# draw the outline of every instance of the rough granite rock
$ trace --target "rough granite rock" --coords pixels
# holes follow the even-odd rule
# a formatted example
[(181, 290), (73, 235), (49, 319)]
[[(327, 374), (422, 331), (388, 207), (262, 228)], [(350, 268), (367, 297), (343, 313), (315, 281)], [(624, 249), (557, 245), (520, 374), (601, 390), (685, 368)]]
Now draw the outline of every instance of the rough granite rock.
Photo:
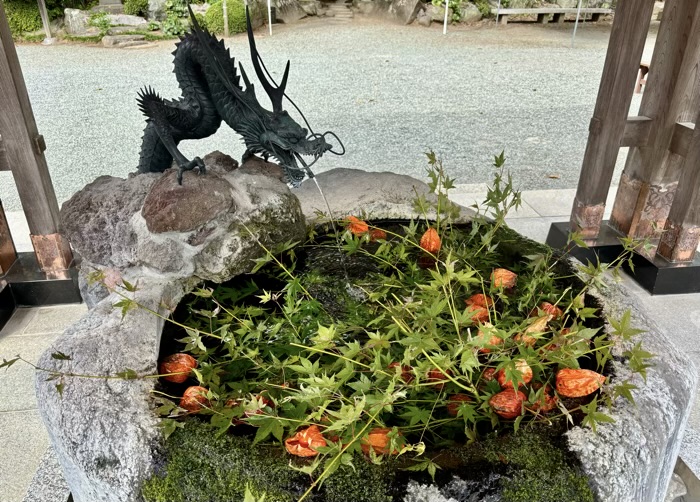
[(431, 25), (432, 21), (431, 17), (427, 14), (425, 10), (420, 10), (416, 18), (417, 23), (422, 26), (428, 27)]
[(148, 19), (155, 21), (161, 21), (165, 20), (166, 16), (166, 0), (148, 0)]
[(140, 210), (151, 187), (161, 174), (145, 174), (124, 179), (107, 176), (101, 176), (71, 197), (62, 207), (60, 215), (63, 228), (72, 245), (84, 259), (99, 265), (120, 268), (125, 268), (135, 264), (135, 235), (130, 226), (130, 218)]
[(422, 0), (392, 0), (388, 8), (388, 13), (391, 18), (398, 22), (405, 24), (410, 24), (415, 20), (418, 13), (422, 8), (423, 4)]
[[(222, 282), (253, 269), (254, 260), (265, 253), (261, 246), (269, 247), (305, 236), (306, 227), (299, 203), (282, 181), (250, 169), (227, 170), (213, 165), (210, 174), (186, 173), (182, 188), (173, 182), (176, 172), (137, 175), (126, 180), (102, 176), (74, 196), (63, 208), (64, 225), (78, 256), (83, 256), (80, 285), (90, 309), (80, 321), (66, 330), (40, 359), (41, 369), (85, 375), (113, 376), (130, 368), (140, 375), (156, 373), (163, 320), (152, 312), (167, 316), (183, 296), (204, 280)], [(155, 453), (162, 439), (150, 397), (156, 379), (131, 379), (69, 378), (49, 381), (44, 370), (37, 372), (36, 391), (41, 414), (75, 502), (140, 502), (140, 484), (152, 474)], [(116, 288), (145, 308), (130, 309), (125, 315), (112, 305), (124, 298), (113, 290), (127, 280), (137, 288), (134, 293)], [(151, 232), (141, 210), (147, 197), (151, 208), (147, 213), (158, 233)], [(102, 284), (91, 284), (87, 277), (93, 270), (102, 273)], [(60, 351), (71, 360), (55, 359), (52, 354)], [(64, 384), (61, 397), (55, 385)], [(197, 198), (191, 189), (201, 190)]]
[(164, 176), (160, 177), (152, 187), (143, 204), (141, 212), (149, 231), (157, 234), (167, 232), (188, 232), (203, 226), (223, 212), (235, 210), (230, 188), (226, 182), (222, 183), (221, 177), (213, 173), (200, 176), (188, 176), (186, 183), (179, 184), (177, 180), (177, 171), (170, 170)]
[(67, 34), (72, 35), (97, 35), (101, 32), (98, 28), (89, 26), (90, 13), (89, 12), (77, 9), (72, 9), (66, 8), (64, 11), (64, 26)]
[(468, 2), (464, 2), (459, 8), (460, 22), (465, 23), (471, 23), (480, 21), (483, 17), (481, 13), (477, 7), (473, 4)]
[[(41, 415), (75, 502), (123, 502), (139, 500), (138, 489), (142, 480), (151, 474), (153, 453), (158, 448), (160, 437), (156, 418), (151, 409), (150, 395), (156, 379), (132, 379), (66, 378), (62, 381), (47, 379), (48, 373), (37, 371), (36, 392)], [(122, 318), (121, 310), (111, 307), (120, 298), (115, 294), (100, 303), (66, 331), (39, 359), (38, 366), (46, 369), (90, 375), (115, 375), (130, 368), (140, 375), (155, 373), (163, 320), (143, 309), (134, 309)], [(140, 280), (135, 276), (139, 288), (134, 299), (146, 307), (167, 315), (161, 304), (175, 305), (185, 292), (184, 284), (175, 284), (153, 280)], [(52, 354), (59, 352), (69, 356), (70, 360), (53, 359)], [(62, 396), (55, 386), (64, 383)]]
[[(685, 354), (679, 352), (655, 323), (649, 312), (643, 310), (623, 284), (608, 278), (605, 291), (595, 293), (605, 304), (605, 313), (608, 318), (618, 319), (629, 309), (635, 328), (647, 330), (636, 341), (641, 341), (644, 349), (656, 355), (653, 367), (648, 369), (646, 382), (637, 374), (631, 382), (639, 388), (632, 391), (635, 401), (634, 405), (621, 398), (615, 403), (615, 409), (604, 411), (615, 419), (615, 424), (598, 424), (596, 435), (590, 429), (577, 427), (568, 433), (569, 448), (580, 458), (584, 470), (589, 476), (593, 487), (603, 502), (656, 502), (664, 500), (680, 448), (698, 381), (697, 370)], [(627, 365), (615, 360), (611, 363), (616, 376), (611, 383), (628, 378), (632, 374)], [(630, 346), (626, 344), (618, 344), (614, 352), (618, 357)]]
[(308, 16), (315, 16), (318, 14), (320, 1), (316, 0), (300, 0), (299, 3), (300, 6)]
[(132, 47), (140, 45), (144, 45), (148, 43), (145, 38), (145, 35), (138, 35), (110, 34), (102, 38), (102, 43), (105, 48), (119, 48)]
[(303, 8), (298, 0), (278, 0), (276, 3), (276, 18), (286, 24), (293, 23), (307, 16), (306, 12)]
[[(426, 196), (427, 200), (435, 200), (426, 183), (409, 176), (387, 172), (375, 173), (354, 169), (338, 168), (317, 175), (316, 179), (328, 202), (334, 218), (338, 219), (350, 215), (362, 216), (371, 219), (412, 218), (423, 216), (414, 211), (413, 204), (417, 194)], [(302, 210), (309, 224), (317, 220), (319, 212), (327, 215), (328, 209), (313, 180), (306, 180), (294, 193), (301, 203)], [(470, 209), (461, 207), (462, 222), (467, 220), (475, 213)]]
[[(430, 16), (431, 20), (435, 22), (444, 23), (445, 11), (444, 6), (436, 6), (432, 4), (428, 4), (426, 7), (426, 12), (428, 16)], [(451, 7), (448, 11), (448, 22), (452, 20), (453, 11)]]
[(136, 30), (141, 29), (147, 29), (149, 24), (144, 18), (138, 16), (123, 14), (108, 14), (107, 18), (112, 26), (129, 26)]

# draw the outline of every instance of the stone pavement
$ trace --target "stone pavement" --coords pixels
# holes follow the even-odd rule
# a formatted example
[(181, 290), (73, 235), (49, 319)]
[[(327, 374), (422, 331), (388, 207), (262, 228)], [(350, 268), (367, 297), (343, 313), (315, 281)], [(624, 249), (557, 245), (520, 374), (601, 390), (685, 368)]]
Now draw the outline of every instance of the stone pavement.
[[(0, 370), (0, 457), (0, 502), (21, 502), (30, 483), (49, 444), (48, 437), (38, 413), (34, 392), (34, 369), (26, 363), (19, 362), (6, 370)], [(76, 321), (87, 310), (83, 304), (61, 306), (18, 309), (10, 321), (0, 332), (0, 359), (11, 359), (18, 354), (34, 363), (43, 352), (66, 327)]]
[[(34, 372), (30, 366), (18, 363), (7, 371), (0, 370), (0, 445), (0, 502), (21, 502), (40, 463), (55, 471), (50, 455), (41, 463), (48, 446), (48, 438), (38, 415), (34, 394)], [(20, 354), (33, 361), (45, 350), (64, 328), (78, 319), (87, 310), (83, 304), (19, 310), (0, 333), (0, 358), (10, 358)], [(642, 303), (655, 313), (657, 323), (666, 329), (668, 337), (700, 367), (700, 295), (674, 295), (653, 297), (625, 277)], [(551, 223), (567, 220), (576, 190), (566, 190), (536, 190), (522, 192), (523, 206), (508, 219), (508, 224), (517, 231), (540, 242), (545, 240)], [(682, 459), (696, 475), (700, 474), (700, 400), (696, 399), (682, 451)], [(467, 206), (483, 200), (487, 188), (485, 184), (457, 185), (452, 195), (454, 201)], [(18, 212), (9, 212), (9, 219), (14, 236), (22, 236), (28, 233), (22, 214)], [(31, 249), (30, 241), (17, 239), (18, 250), (26, 251)], [(32, 490), (45, 487), (50, 480), (40, 479), (34, 482)], [(616, 188), (612, 188), (607, 205), (609, 212)], [(48, 502), (62, 502), (49, 499), (36, 499)]]

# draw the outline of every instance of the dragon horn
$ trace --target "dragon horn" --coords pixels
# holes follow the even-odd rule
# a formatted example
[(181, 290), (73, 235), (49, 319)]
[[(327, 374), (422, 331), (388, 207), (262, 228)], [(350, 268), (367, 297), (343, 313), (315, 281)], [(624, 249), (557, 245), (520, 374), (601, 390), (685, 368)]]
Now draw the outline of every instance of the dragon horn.
[(288, 60), (281, 85), (277, 87), (273, 87), (265, 76), (260, 64), (261, 58), (257, 50), (254, 38), (248, 7), (246, 5), (246, 11), (247, 31), (252, 61), (256, 74), (261, 84), (268, 95), (272, 103), (274, 113), (278, 113), (282, 111), (282, 103), (290, 67), (290, 63)]

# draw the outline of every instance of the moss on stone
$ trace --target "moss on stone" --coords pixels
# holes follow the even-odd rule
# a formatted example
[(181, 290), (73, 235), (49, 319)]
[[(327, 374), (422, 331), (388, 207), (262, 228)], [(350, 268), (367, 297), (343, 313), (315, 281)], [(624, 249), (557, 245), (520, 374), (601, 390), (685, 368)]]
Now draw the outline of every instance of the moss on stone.
[(556, 444), (552, 434), (559, 435), (559, 431), (547, 431), (532, 429), (501, 438), (493, 438), (484, 442), (483, 446), (484, 458), (492, 464), (505, 464), (507, 474), (502, 480), (502, 502), (594, 502), (594, 496), (588, 484), (587, 478), (575, 465), (576, 459), (561, 446)]
[[(179, 429), (168, 438), (165, 447), (165, 466), (144, 484), (143, 493), (145, 502), (217, 502), (243, 499), (247, 484), (256, 494), (266, 494), (268, 500), (279, 502), (295, 502), (310, 486), (310, 477), (289, 468), (289, 457), (278, 447), (266, 445), (253, 446), (250, 438), (227, 435), (217, 437), (215, 427), (194, 419), (186, 422), (183, 429)], [(533, 429), (501, 437), (492, 437), (478, 443), (450, 450), (448, 461), (441, 472), (445, 481), (449, 479), (448, 471), (466, 479), (488, 471), (501, 473), (501, 502), (593, 502), (594, 498), (586, 477), (577, 467), (574, 457), (564, 450), (558, 439), (549, 436), (554, 431)], [(353, 467), (342, 466), (306, 501), (313, 502), (389, 502), (399, 500), (409, 473), (399, 470), (399, 465), (390, 460), (380, 465), (371, 464), (361, 457), (356, 457)], [(422, 482), (428, 482), (425, 473), (410, 473)]]
[[(225, 435), (217, 438), (216, 428), (196, 420), (188, 420), (183, 429), (179, 429), (168, 438), (165, 447), (165, 467), (144, 484), (142, 491), (145, 502), (215, 502), (243, 500), (247, 484), (254, 493), (266, 495), (266, 500), (278, 502), (295, 502), (310, 486), (309, 476), (289, 468), (289, 457), (283, 454), (280, 448), (264, 445), (253, 446), (250, 438)], [(393, 476), (390, 462), (375, 467), (362, 458), (357, 458), (353, 467), (341, 466), (308, 501), (313, 502), (389, 502)]]

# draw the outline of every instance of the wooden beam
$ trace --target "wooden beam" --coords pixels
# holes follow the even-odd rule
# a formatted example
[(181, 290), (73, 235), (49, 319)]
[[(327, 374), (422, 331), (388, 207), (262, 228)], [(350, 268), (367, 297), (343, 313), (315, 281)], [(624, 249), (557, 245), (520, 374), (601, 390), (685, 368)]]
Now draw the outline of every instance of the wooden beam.
[(694, 132), (696, 128), (696, 125), (692, 123), (676, 123), (675, 126), (669, 149), (672, 153), (682, 157), (686, 157), (690, 148)]
[[(6, 151), (7, 160), (11, 168), (32, 237), (51, 236), (59, 234), (59, 210), (55, 194), (42, 148), (43, 140), (37, 129), (28, 95), (3, 6), (0, 2), (0, 111), (0, 131)], [(35, 249), (39, 263), (50, 263), (53, 268), (60, 267), (67, 269), (72, 261), (70, 247), (65, 239), (58, 239), (60, 250), (60, 259), (41, 256), (42, 249)]]
[(611, 183), (617, 157), (623, 136), (638, 71), (654, 7), (654, 0), (619, 0), (613, 25), (606, 58), (593, 117), (590, 124), (588, 141), (585, 153), (575, 200), (570, 219), (573, 229), (581, 232), (584, 238), (595, 238), (598, 234), (603, 216), (606, 198)]
[(653, 122), (651, 118), (643, 116), (634, 116), (628, 118), (625, 126), (623, 135), (620, 146), (625, 147), (637, 147), (646, 145), (651, 127)]
[(690, 109), (694, 120), (699, 103), (695, 103), (695, 89), (700, 59), (700, 3), (696, 0), (667, 0), (640, 108), (640, 115), (654, 118), (654, 124), (649, 133), (646, 143), (630, 150), (620, 182), (610, 221), (611, 225), (619, 231), (636, 238), (652, 237), (657, 229), (663, 227), (675, 193), (683, 159), (676, 152), (687, 151), (689, 139), (684, 130), (678, 128), (677, 123), (688, 121)]
[[(500, 15), (515, 15), (546, 14), (570, 14), (574, 15), (578, 13), (578, 8), (566, 8), (556, 7), (550, 8), (544, 7), (542, 8), (501, 8), (500, 10), (493, 8), (491, 11), (494, 16), (500, 11)], [(582, 8), (580, 12), (583, 14), (612, 14), (614, 10), (607, 8)]]

